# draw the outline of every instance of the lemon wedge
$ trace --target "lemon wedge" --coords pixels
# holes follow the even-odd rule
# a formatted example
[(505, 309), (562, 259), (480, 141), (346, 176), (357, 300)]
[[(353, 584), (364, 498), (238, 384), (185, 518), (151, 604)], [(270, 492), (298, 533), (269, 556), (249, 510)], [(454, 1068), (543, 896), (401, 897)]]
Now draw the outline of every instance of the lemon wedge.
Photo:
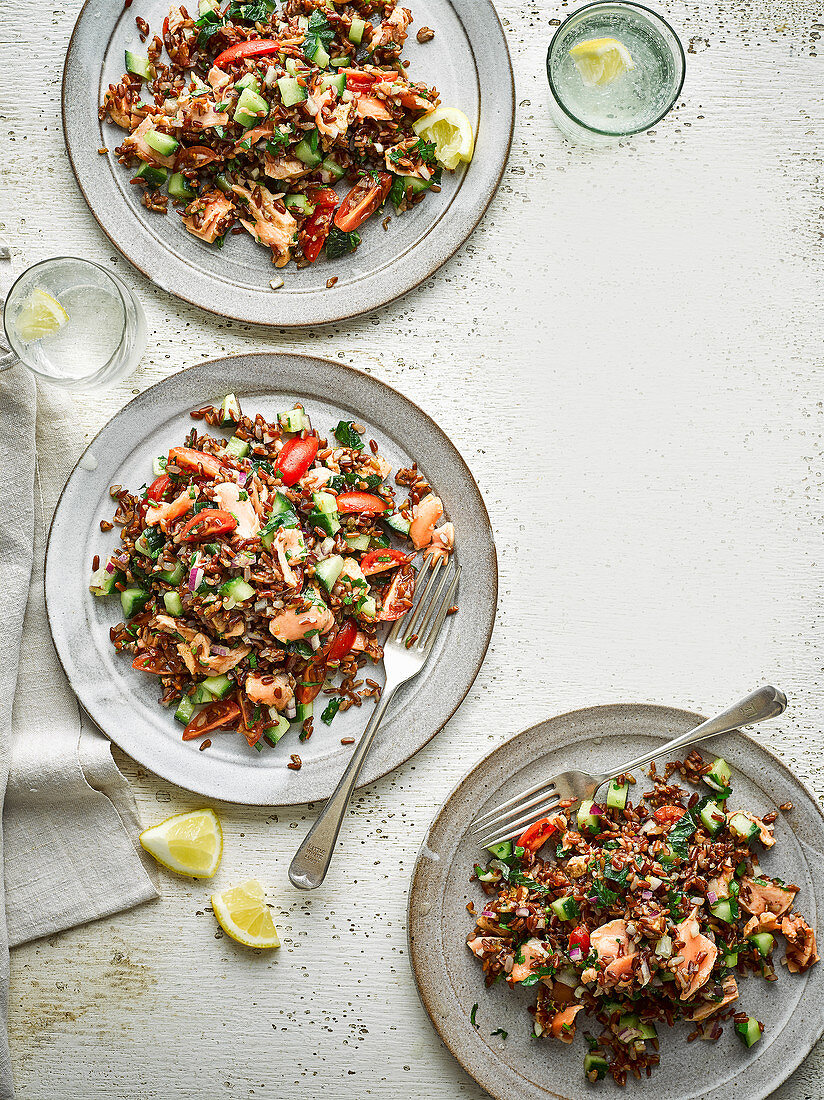
[(23, 303), (13, 323), (17, 334), (24, 343), (30, 343), (56, 331), (69, 321), (69, 315), (56, 298), (39, 288), (34, 288)]
[(635, 68), (635, 64), (629, 50), (618, 40), (610, 37), (583, 40), (571, 48), (569, 52), (585, 84), (590, 87), (607, 85), (623, 74)]
[(222, 857), (223, 845), (222, 829), (217, 815), (210, 809), (203, 809), (173, 816), (143, 831), (139, 837), (141, 845), (162, 865), (175, 872), (195, 878), (211, 878), (217, 870)]
[(265, 903), (263, 887), (257, 879), (251, 879), (239, 886), (232, 887), (211, 896), (211, 902), (217, 922), (231, 938), (244, 945), (257, 948), (279, 948), (280, 943), (269, 906)]
[(436, 160), (447, 169), (454, 170), (461, 161), (470, 162), (474, 149), (474, 140), (472, 126), (466, 115), (455, 107), (439, 107), (416, 121), (413, 125), (414, 133), (425, 141), (434, 143)]

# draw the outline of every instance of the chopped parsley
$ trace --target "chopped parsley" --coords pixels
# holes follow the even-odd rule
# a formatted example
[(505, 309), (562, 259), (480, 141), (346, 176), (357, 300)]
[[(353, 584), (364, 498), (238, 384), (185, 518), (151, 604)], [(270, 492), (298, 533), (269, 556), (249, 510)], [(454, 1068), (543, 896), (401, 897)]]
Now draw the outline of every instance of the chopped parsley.
[(218, 11), (212, 10), (208, 10), (195, 21), (195, 26), (199, 28), (198, 40), (198, 47), (204, 49), (214, 34), (223, 27), (231, 26), (231, 19), (227, 17), (222, 17)]
[(274, 0), (247, 0), (243, 3), (233, 2), (227, 12), (227, 17), (231, 20), (237, 20), (252, 23), (261, 23), (267, 20), (276, 7)]
[(597, 878), (593, 880), (592, 886), (598, 903), (602, 908), (607, 909), (618, 901), (618, 896), (614, 891), (607, 887), (605, 882)]
[(278, 155), (289, 142), (291, 137), (290, 131), (286, 130), (275, 129), (266, 143), (265, 149), (274, 155)]
[(500, 1035), (505, 1041), (508, 1036), (508, 1032), (502, 1028), (498, 1028), (491, 1032), (491, 1036), (495, 1036)]
[(674, 855), (681, 859), (686, 859), (688, 855), (688, 841), (698, 827), (693, 812), (689, 811), (668, 831), (667, 842)]
[(362, 240), (360, 236), (356, 231), (346, 233), (333, 225), (328, 234), (325, 244), (325, 251), (327, 258), (334, 259), (355, 251)]
[(473, 1027), (477, 1028), (479, 1026), (476, 1021), (476, 1017), (477, 1011), (479, 1006), (477, 1002), (473, 1004), (470, 1015), (470, 1021)]
[(340, 421), (335, 429), (334, 434), (337, 440), (342, 446), (350, 449), (359, 450), (363, 450), (363, 442), (359, 433), (355, 431), (352, 422)]
[(312, 61), (320, 49), (328, 46), (333, 40), (335, 32), (322, 12), (315, 10), (309, 20), (308, 28), (305, 34), (303, 46), (304, 55), (308, 61)]
[(331, 698), (321, 715), (321, 721), (328, 725), (330, 725), (338, 711), (341, 703), (341, 698)]
[[(382, 482), (380, 475), (374, 474), (365, 476), (353, 471), (335, 476), (329, 484), (333, 492), (338, 493), (343, 492), (346, 486), (352, 486), (363, 482), (371, 490), (378, 488)], [(352, 433), (357, 437), (359, 446), (348, 444), (353, 449), (362, 449), (363, 445), (357, 433)], [(388, 540), (385, 545), (389, 545)]]
[(521, 986), (530, 987), (536, 985), (543, 977), (554, 976), (555, 972), (553, 967), (546, 965), (538, 968), (519, 983)]

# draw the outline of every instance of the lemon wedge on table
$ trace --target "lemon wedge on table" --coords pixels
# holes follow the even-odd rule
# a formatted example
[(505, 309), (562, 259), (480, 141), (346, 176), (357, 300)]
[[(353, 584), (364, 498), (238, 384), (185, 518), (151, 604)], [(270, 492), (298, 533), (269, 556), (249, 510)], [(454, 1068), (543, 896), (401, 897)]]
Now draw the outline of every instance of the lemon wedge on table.
[(474, 140), (472, 126), (466, 115), (455, 107), (440, 107), (420, 118), (413, 125), (413, 130), (418, 137), (435, 144), (435, 156), (439, 163), (448, 169), (454, 170), (461, 161), (467, 162), (471, 160), (474, 149)]
[(69, 322), (69, 315), (56, 298), (40, 288), (34, 288), (25, 300), (13, 322), (15, 330), (23, 343), (30, 343), (56, 331)]
[(623, 43), (611, 37), (584, 40), (571, 47), (569, 52), (586, 86), (605, 86), (621, 75), (635, 68), (635, 64), (629, 51)]
[(251, 879), (239, 886), (232, 887), (211, 896), (211, 902), (217, 921), (230, 938), (244, 945), (257, 948), (280, 948), (280, 941), (272, 917), (272, 912), (264, 899), (263, 887), (257, 879)]
[(218, 817), (211, 808), (173, 815), (159, 824), (144, 830), (139, 837), (142, 847), (164, 866), (178, 873), (195, 878), (211, 878), (216, 872), (221, 861), (223, 848), (223, 835)]

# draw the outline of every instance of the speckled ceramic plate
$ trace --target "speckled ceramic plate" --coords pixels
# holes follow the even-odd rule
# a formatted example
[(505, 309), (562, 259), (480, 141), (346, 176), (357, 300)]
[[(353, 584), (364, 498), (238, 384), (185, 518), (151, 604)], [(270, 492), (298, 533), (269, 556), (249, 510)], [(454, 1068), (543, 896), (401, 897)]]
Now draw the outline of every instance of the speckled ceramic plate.
[[(393, 217), (385, 233), (378, 217), (364, 225), (362, 244), (354, 256), (334, 261), (323, 259), (299, 271), (292, 263), (281, 272), (286, 285), (274, 292), (269, 283), (277, 275), (268, 250), (256, 245), (247, 234), (230, 238), (222, 250), (198, 240), (185, 230), (175, 212), (165, 216), (150, 213), (140, 204), (140, 190), (129, 184), (130, 172), (118, 164), (113, 154), (99, 155), (99, 147), (116, 148), (126, 133), (98, 120), (98, 107), (109, 84), (122, 78), (125, 48), (139, 47), (134, 18), (142, 15), (156, 33), (169, 9), (169, 0), (135, 0), (131, 7), (105, 0), (86, 0), (71, 38), (64, 71), (62, 102), (66, 145), (77, 180), (95, 218), (116, 247), (158, 287), (212, 312), (243, 321), (276, 326), (315, 325), (354, 317), (395, 299), (427, 279), (462, 245), (477, 224), (497, 189), (507, 160), (514, 121), (514, 84), (505, 37), (491, 0), (417, 0), (411, 5), (415, 21), (405, 51), (415, 77), (437, 87), (443, 103), (460, 107), (471, 120), (477, 139), (473, 162), (455, 173), (444, 173), (443, 189), (400, 217)], [(435, 29), (435, 38), (423, 46), (416, 42), (414, 30), (425, 25)], [(339, 279), (332, 289), (325, 287), (331, 275)]]
[[(408, 759), (435, 735), (456, 710), (478, 673), (492, 634), (497, 595), (496, 554), (487, 512), (471, 472), (444, 433), (416, 405), (386, 385), (344, 364), (300, 355), (270, 353), (226, 358), (204, 363), (171, 376), (131, 401), (94, 439), (69, 478), (54, 515), (47, 550), (45, 573), (47, 612), (58, 655), (79, 701), (100, 728), (139, 763), (180, 786), (209, 796), (246, 804), (293, 805), (330, 795), (352, 751), (340, 738), (361, 735), (371, 710), (371, 703), (338, 715), (330, 727), (318, 722), (312, 738), (301, 745), (293, 735), (258, 754), (238, 734), (215, 735), (207, 752), (181, 740), (181, 729), (170, 710), (159, 707), (157, 680), (136, 670), (109, 642), (109, 628), (122, 619), (118, 599), (95, 600), (87, 590), (93, 555), (104, 557), (118, 544), (118, 532), (100, 533), (100, 519), (110, 519), (114, 510), (108, 487), (116, 483), (135, 489), (151, 479), (151, 460), (179, 443), (192, 426), (189, 411), (236, 392), (248, 414), (260, 411), (268, 418), (301, 400), (318, 428), (330, 430), (343, 418), (363, 423), (395, 470), (415, 460), (437, 490), (456, 529), (456, 555), (464, 570), (458, 594), (460, 612), (448, 619), (431, 660), (415, 680), (397, 692), (361, 775), (367, 785)], [(290, 754), (298, 751), (304, 764), (298, 772), (286, 768)], [(368, 674), (383, 683), (383, 668), (371, 666)]]
[[(533, 1040), (527, 1006), (535, 1001), (532, 990), (512, 991), (502, 982), (485, 989), (480, 966), (464, 944), (475, 923), (465, 907), (471, 899), (479, 911), (485, 894), (469, 879), (474, 863), (485, 855), (467, 831), (473, 818), (539, 780), (574, 766), (595, 773), (630, 759), (698, 724), (702, 718), (684, 711), (646, 705), (598, 706), (554, 717), (516, 736), (482, 760), (450, 794), (431, 826), (414, 869), (409, 902), (409, 951), (421, 999), (442, 1039), (464, 1068), (497, 1100), (590, 1100), (637, 1096), (653, 1100), (763, 1100), (791, 1075), (824, 1031), (824, 963), (799, 976), (779, 966), (775, 984), (752, 978), (740, 981), (741, 1005), (767, 1025), (763, 1040), (747, 1052), (729, 1024), (717, 1043), (685, 1042), (690, 1026), (683, 1024), (661, 1036), (661, 1063), (648, 1079), (631, 1079), (623, 1090), (608, 1079), (592, 1087), (583, 1076), (584, 1039), (579, 1032), (572, 1046)], [(736, 733), (709, 740), (698, 747), (706, 757), (723, 756), (733, 767), (734, 804), (761, 814), (791, 800), (794, 811), (779, 815), (775, 828), (777, 844), (760, 858), (766, 871), (801, 886), (797, 907), (819, 931), (818, 910), (824, 911), (824, 818), (814, 798), (777, 758), (745, 734)], [(500, 1027), (509, 1033), (506, 1040), (491, 1033)], [(476, 1028), (469, 1015), (477, 1002)]]

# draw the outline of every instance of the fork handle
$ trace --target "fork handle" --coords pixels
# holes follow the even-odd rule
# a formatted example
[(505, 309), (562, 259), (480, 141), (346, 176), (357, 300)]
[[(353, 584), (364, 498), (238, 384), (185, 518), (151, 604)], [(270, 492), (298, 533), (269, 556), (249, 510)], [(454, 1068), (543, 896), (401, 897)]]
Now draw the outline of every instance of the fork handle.
[(298, 849), (289, 867), (289, 879), (295, 887), (305, 890), (315, 889), (321, 885), (329, 868), (342, 823), (364, 762), (383, 716), (399, 684), (387, 682), (371, 717), (335, 790), (323, 808)]
[(778, 716), (786, 709), (787, 699), (783, 692), (771, 685), (765, 685), (748, 695), (732, 706), (662, 746), (658, 746), (634, 760), (599, 778), (598, 786), (620, 774), (634, 770), (653, 759), (668, 754), (672, 751), (710, 737), (732, 731), (744, 725), (751, 725)]

